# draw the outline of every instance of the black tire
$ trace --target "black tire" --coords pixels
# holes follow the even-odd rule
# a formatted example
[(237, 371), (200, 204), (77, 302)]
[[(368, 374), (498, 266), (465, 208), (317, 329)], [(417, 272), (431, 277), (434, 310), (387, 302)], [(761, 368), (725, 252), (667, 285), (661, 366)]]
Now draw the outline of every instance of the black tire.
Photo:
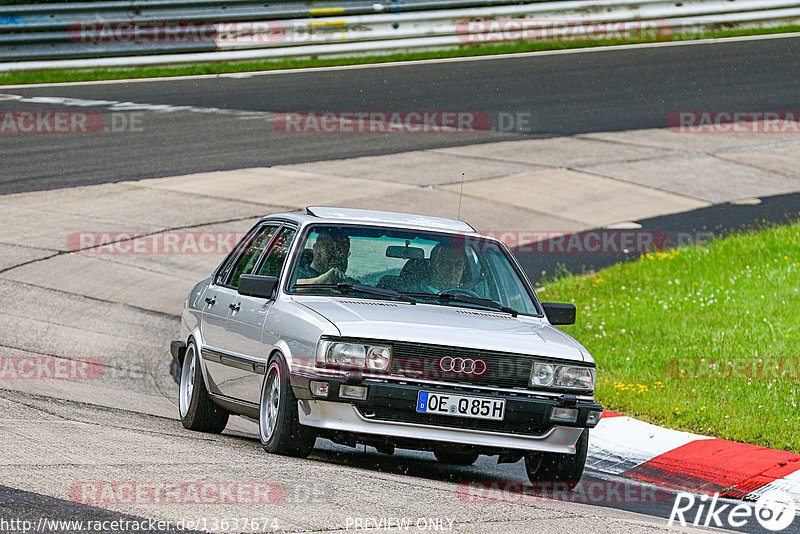
[(184, 358), (179, 383), (179, 413), (183, 426), (188, 429), (210, 433), (221, 433), (227, 425), (229, 414), (213, 402), (209, 396), (203, 378), (196, 343), (190, 339)]
[(474, 464), (480, 454), (476, 451), (468, 450), (442, 449), (434, 449), (434, 454), (437, 460), (441, 463), (452, 465), (467, 466)]
[(297, 402), (290, 383), (288, 367), (284, 358), (280, 353), (275, 353), (268, 363), (263, 384), (259, 412), (259, 432), (262, 446), (266, 452), (296, 457), (307, 457), (313, 449), (316, 438), (314, 431), (309, 427), (300, 425), (298, 417)]
[(538, 453), (530, 453), (525, 455), (525, 465), (527, 474), (531, 483), (548, 482), (565, 482), (571, 491), (579, 483), (584, 471), (588, 449), (589, 431), (584, 430), (576, 445), (576, 454)]

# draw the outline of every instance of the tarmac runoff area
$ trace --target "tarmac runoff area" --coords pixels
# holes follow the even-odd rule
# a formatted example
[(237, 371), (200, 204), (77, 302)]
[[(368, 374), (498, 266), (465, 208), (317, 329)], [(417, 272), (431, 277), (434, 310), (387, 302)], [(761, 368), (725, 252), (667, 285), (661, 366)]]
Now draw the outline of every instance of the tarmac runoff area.
[[(226, 252), (200, 244), (203, 235), (228, 236), (230, 245), (262, 215), (317, 204), (404, 211), (449, 217), (457, 216), (464, 172), (460, 216), (482, 232), (525, 232), (548, 236), (602, 227), (635, 229), (637, 220), (683, 213), (727, 203), (758, 204), (758, 198), (800, 192), (800, 172), (797, 165), (799, 134), (679, 134), (663, 129), (581, 135), (567, 138), (506, 142), (343, 160), (200, 174), (0, 196), (0, 354), (5, 370), (35, 372), (32, 377), (3, 375), (0, 381), (0, 431), (5, 438), (0, 473), (3, 486), (54, 499), (74, 514), (111, 512), (165, 520), (223, 517), (278, 519), (280, 529), (319, 530), (346, 529), (348, 518), (396, 516), (456, 519), (456, 531), (473, 532), (541, 531), (556, 532), (648, 532), (665, 528), (666, 520), (597, 506), (551, 501), (518, 504), (465, 502), (456, 498), (458, 481), (481, 472), (478, 468), (427, 475), (438, 469), (432, 461), (382, 469), (327, 460), (323, 450), (305, 461), (267, 455), (259, 448), (253, 423), (235, 418), (222, 437), (186, 432), (177, 421), (177, 387), (167, 372), (169, 343), (177, 334), (180, 309), (190, 287), (211, 272)], [(260, 483), (267, 479), (287, 495), (259, 509), (251, 501), (210, 505), (92, 499), (90, 492), (122, 481), (141, 485), (192, 481)], [(73, 252), (105, 234), (147, 235), (137, 251), (136, 241)], [(7, 517), (26, 506), (0, 508)]]

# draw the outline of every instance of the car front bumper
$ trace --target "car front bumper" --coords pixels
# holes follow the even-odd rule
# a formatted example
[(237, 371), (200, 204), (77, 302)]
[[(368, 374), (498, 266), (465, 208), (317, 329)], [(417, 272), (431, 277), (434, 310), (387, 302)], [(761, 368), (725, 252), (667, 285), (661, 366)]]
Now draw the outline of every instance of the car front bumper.
[[(593, 402), (577, 401), (571, 396), (541, 398), (522, 393), (518, 395), (469, 390), (455, 386), (451, 388), (424, 384), (397, 383), (365, 380), (358, 384), (369, 388), (367, 398), (362, 401), (339, 398), (339, 386), (348, 381), (327, 379), (329, 389), (327, 397), (321, 398), (310, 394), (307, 380), (293, 381), (295, 393), (298, 398), (298, 414), (300, 424), (327, 430), (357, 433), (394, 438), (454, 443), (500, 449), (511, 449), (571, 454), (575, 453), (575, 445), (584, 430), (595, 425), (586, 421), (590, 412), (602, 412), (602, 406)], [(480, 397), (503, 398), (506, 402), (506, 413), (503, 421), (492, 421), (441, 415), (416, 413), (417, 394), (421, 391), (431, 391)], [(579, 410), (575, 423), (556, 423), (549, 421), (553, 407), (570, 407)]]

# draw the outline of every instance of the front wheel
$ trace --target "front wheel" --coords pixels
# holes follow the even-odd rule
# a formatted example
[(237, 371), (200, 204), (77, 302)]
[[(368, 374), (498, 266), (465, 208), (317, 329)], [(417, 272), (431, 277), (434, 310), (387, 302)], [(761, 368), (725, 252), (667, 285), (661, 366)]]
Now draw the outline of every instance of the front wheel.
[(221, 433), (227, 424), (230, 415), (213, 402), (209, 396), (202, 375), (196, 343), (191, 339), (186, 351), (180, 373), (179, 392), (179, 412), (182, 424), (187, 429), (211, 433)]
[(288, 366), (280, 353), (276, 353), (269, 362), (262, 387), (259, 415), (260, 438), (262, 446), (267, 452), (297, 457), (307, 457), (312, 451), (316, 437), (311, 428), (300, 425), (298, 418), (297, 405), (297, 400), (293, 393), (289, 378)]
[(580, 482), (585, 466), (588, 449), (589, 430), (584, 430), (576, 444), (576, 454), (542, 453), (528, 453), (525, 457), (526, 472), (531, 483), (550, 482), (565, 482), (571, 491)]

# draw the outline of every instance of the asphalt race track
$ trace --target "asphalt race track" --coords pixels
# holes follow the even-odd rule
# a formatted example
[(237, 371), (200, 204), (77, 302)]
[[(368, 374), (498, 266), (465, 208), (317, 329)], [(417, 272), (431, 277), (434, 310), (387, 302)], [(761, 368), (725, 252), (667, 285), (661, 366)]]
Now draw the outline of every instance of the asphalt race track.
[[(62, 107), (57, 101), (47, 106), (52, 109), (81, 107), (106, 114), (114, 110), (141, 110), (141, 132), (122, 131), (105, 135), (45, 136), (5, 136), (0, 144), (0, 194), (187, 173), (325, 160), (528, 137), (665, 127), (669, 114), (681, 110), (794, 110), (798, 103), (797, 74), (800, 69), (800, 37), (774, 39), (513, 58), (484, 61), (458, 61), (392, 67), (149, 82), (14, 89), (0, 87), (0, 93), (31, 97), (79, 98), (87, 102)], [(474, 111), (488, 114), (499, 128), (499, 113), (530, 114), (523, 133), (494, 131), (477, 133), (396, 135), (366, 134), (338, 135), (280, 133), (271, 124), (275, 113), (314, 110), (332, 111), (439, 110)], [(34, 110), (44, 105), (2, 99), (0, 109)], [(191, 106), (191, 111), (120, 104)]]
[[(44, 235), (24, 252), (0, 234), (0, 251), (21, 256), (0, 260), (0, 347), (0, 356), (76, 358), (95, 350), (103, 352), (105, 375), (85, 387), (78, 381), (51, 381), (46, 385), (0, 382), (0, 431), (6, 453), (0, 461), (0, 531), (22, 531), (3, 527), (2, 520), (71, 519), (145, 521), (153, 518), (270, 517), (281, 530), (312, 532), (354, 531), (352, 519), (397, 517), (453, 520), (457, 532), (647, 533), (665, 531), (675, 492), (587, 470), (582, 486), (631, 496), (571, 501), (540, 499), (498, 502), (470, 501), (462, 493), (467, 483), (517, 484), (525, 481), (523, 464), (499, 464), (484, 456), (471, 468), (438, 465), (431, 453), (400, 451), (389, 457), (371, 448), (349, 449), (320, 439), (310, 459), (297, 460), (263, 453), (254, 422), (236, 417), (221, 437), (184, 431), (177, 417), (177, 388), (168, 373), (168, 343), (178, 332), (178, 315), (137, 305), (135, 286), (110, 297), (50, 288), (45, 280), (15, 279), (19, 267), (62, 256)], [(77, 202), (74, 187), (201, 172), (328, 160), (497, 141), (664, 127), (670, 114), (680, 109), (791, 110), (797, 108), (800, 37), (669, 47), (267, 75), (26, 88), (0, 88), (0, 112), (46, 109), (89, 110), (105, 116), (135, 113), (143, 128), (92, 135), (0, 135), (0, 195), (53, 190), (48, 202)], [(277, 113), (304, 110), (472, 110), (490, 115), (530, 113), (531, 124), (522, 131), (404, 135), (362, 134), (345, 135), (285, 134), (273, 128)], [(220, 482), (247, 483), (267, 480), (287, 493), (267, 507), (241, 502), (228, 505), (98, 502), (80, 497), (88, 484)], [(716, 235), (761, 222), (781, 222), (800, 213), (798, 194), (769, 196), (752, 205), (719, 205), (639, 221), (643, 228), (670, 232), (710, 230)], [(195, 227), (243, 231), (266, 206), (240, 203), (249, 212), (227, 213), (210, 199), (191, 214), (204, 217)], [(102, 229), (123, 220), (136, 227), (148, 206), (137, 206), (115, 218), (91, 215), (91, 223)], [(171, 264), (170, 258), (144, 265), (154, 273), (196, 262), (192, 269), (206, 273), (216, 258), (201, 257)], [(179, 228), (180, 214), (160, 205), (153, 213), (153, 229)], [(599, 267), (625, 258), (619, 255), (574, 256), (572, 268)], [(76, 270), (74, 287), (105, 283)], [(38, 209), (22, 194), (19, 209)], [(672, 531), (709, 532), (707, 528), (690, 526)], [(50, 225), (57, 210), (42, 209)], [(563, 257), (541, 258), (549, 268)], [(130, 259), (101, 259), (117, 266)], [(532, 274), (543, 265), (525, 265)], [(742, 532), (768, 532), (748, 526)], [(178, 312), (180, 301), (165, 306)], [(58, 532), (87, 532), (63, 527)], [(198, 525), (180, 531), (204, 530)]]

